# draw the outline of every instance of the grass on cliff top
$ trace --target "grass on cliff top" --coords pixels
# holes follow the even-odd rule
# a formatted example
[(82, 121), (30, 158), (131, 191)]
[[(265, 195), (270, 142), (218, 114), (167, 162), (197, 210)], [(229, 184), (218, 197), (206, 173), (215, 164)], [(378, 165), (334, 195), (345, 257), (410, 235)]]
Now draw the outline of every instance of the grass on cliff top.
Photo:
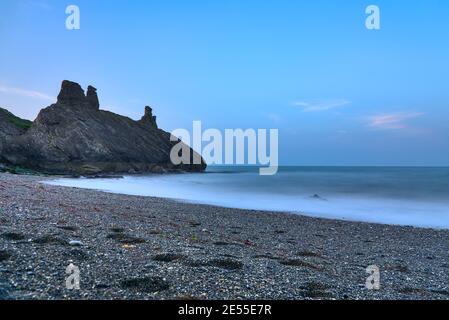
[(2, 108), (0, 108), (0, 113), (3, 113), (8, 121), (17, 127), (21, 129), (27, 130), (31, 127), (32, 123), (32, 121), (22, 119), (16, 116), (7, 110)]

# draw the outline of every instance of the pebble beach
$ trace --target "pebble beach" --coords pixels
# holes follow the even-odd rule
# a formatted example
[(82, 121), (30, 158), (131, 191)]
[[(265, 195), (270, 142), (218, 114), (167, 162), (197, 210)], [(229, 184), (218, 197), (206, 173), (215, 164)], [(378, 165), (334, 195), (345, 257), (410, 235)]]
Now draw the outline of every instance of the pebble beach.
[[(159, 198), (124, 195), (96, 191), (48, 185), (41, 182), (53, 178), (0, 173), (0, 300), (121, 299), (183, 299), (187, 300), (218, 299), (281, 299), (291, 300), (314, 299), (449, 299), (449, 230), (439, 230), (321, 219), (292, 214), (234, 209), (180, 202)], [(80, 269), (80, 290), (66, 288), (67, 268), (71, 263)], [(374, 265), (380, 269), (380, 290), (366, 289), (367, 267)]]

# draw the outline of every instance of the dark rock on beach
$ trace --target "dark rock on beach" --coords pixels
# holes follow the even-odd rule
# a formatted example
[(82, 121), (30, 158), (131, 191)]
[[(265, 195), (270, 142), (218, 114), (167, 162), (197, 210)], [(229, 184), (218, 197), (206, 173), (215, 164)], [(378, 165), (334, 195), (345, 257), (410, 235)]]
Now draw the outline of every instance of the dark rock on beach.
[(188, 164), (174, 165), (169, 158), (173, 146), (179, 141), (170, 141), (171, 134), (158, 128), (155, 117), (150, 107), (146, 107), (144, 116), (138, 121), (106, 111), (101, 110), (96, 88), (89, 86), (86, 95), (79, 84), (64, 80), (56, 103), (42, 110), (33, 123), (16, 117), (5, 110), (0, 109), (0, 163), (55, 174), (94, 175), (112, 173), (136, 173), (151, 172), (162, 173), (168, 170), (193, 171), (202, 171), (207, 167), (199, 155), (189, 148), (191, 159), (195, 158), (200, 159), (199, 164)]

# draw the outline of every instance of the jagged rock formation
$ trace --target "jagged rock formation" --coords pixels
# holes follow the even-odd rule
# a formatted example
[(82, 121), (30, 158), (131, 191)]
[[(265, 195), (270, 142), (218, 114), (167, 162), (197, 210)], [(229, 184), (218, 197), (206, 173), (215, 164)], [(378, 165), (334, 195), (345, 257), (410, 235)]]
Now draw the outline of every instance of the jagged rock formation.
[(87, 102), (95, 109), (99, 109), (100, 106), (99, 101), (97, 94), (97, 89), (91, 86), (88, 86), (88, 88), (86, 98)]
[[(7, 164), (51, 173), (68, 174), (83, 174), (142, 172), (161, 172), (166, 170), (202, 171), (207, 167), (203, 160), (199, 165), (182, 165), (176, 166), (171, 163), (170, 152), (175, 142), (170, 141), (170, 134), (158, 128), (150, 107), (145, 107), (145, 115), (138, 121), (106, 111), (100, 110), (98, 96), (95, 88), (89, 85), (86, 96), (79, 84), (64, 80), (56, 103), (42, 110), (32, 125), (26, 128), (15, 128), (6, 122), (0, 112), (0, 162)], [(200, 156), (190, 149), (192, 158)]]
[(157, 128), (157, 124), (156, 120), (157, 120), (156, 116), (153, 116), (152, 112), (152, 108), (148, 106), (146, 106), (144, 116), (141, 118), (140, 123), (145, 124), (147, 124), (156, 128)]

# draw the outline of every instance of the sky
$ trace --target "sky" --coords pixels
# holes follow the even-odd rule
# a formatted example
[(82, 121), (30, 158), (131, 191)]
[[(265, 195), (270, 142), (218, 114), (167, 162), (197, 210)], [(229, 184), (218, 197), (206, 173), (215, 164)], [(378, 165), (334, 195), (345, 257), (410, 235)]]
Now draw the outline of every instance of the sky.
[[(101, 108), (138, 119), (143, 115), (145, 105), (152, 105), (160, 127), (169, 131), (179, 128), (191, 129), (193, 120), (201, 120), (203, 128), (232, 129), (236, 128), (279, 129), (279, 160), (281, 165), (449, 166), (449, 4), (447, 0), (384, 1), (340, 0), (290, 1), (282, 0), (246, 1), (117, 0), (113, 1), (55, 0), (0, 0), (0, 107), (6, 107), (16, 115), (33, 120), (41, 108), (54, 104), (62, 79), (76, 81), (86, 88), (89, 84), (98, 88)], [(365, 25), (367, 6), (373, 4), (380, 8), (380, 30), (368, 30)], [(80, 30), (66, 30), (67, 5), (77, 5), (80, 10)]]

